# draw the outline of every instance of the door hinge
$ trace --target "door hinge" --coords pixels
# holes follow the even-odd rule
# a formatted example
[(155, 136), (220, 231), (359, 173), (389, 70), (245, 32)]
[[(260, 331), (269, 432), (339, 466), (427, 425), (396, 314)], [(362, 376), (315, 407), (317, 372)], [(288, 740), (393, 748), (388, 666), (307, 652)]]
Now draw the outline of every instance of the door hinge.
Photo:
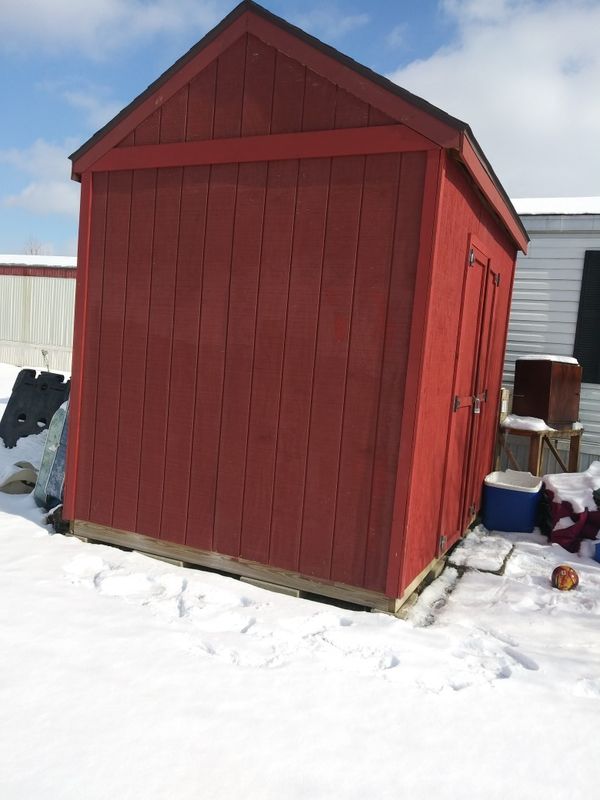
[(475, 262), (475, 253), (473, 248), (471, 248), (469, 252), (469, 266), (473, 266)]
[(501, 278), (500, 273), (495, 273), (494, 278), (494, 284), (497, 286), (501, 285), (500, 284), (500, 280)]
[(447, 537), (443, 535), (441, 535), (439, 539), (439, 552), (442, 553), (446, 550), (447, 544)]
[(453, 412), (457, 412), (461, 405), (460, 398), (457, 396), (455, 396), (453, 402)]
[(468, 513), (470, 517), (474, 516), (476, 510), (475, 508), (475, 504), (473, 503), (469, 506)]

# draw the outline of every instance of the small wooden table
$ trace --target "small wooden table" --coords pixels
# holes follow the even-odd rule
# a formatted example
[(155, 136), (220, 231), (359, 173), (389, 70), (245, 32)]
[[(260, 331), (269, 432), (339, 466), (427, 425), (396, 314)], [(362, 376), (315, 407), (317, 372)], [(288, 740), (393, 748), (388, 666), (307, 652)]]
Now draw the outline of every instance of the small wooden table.
[[(500, 426), (499, 433), (499, 442), (501, 447), (506, 453), (512, 467), (518, 470), (521, 469), (508, 445), (507, 438), (509, 434), (529, 438), (528, 471), (537, 476), (541, 475), (541, 468), (544, 444), (546, 445), (553, 455), (564, 472), (578, 472), (581, 437), (584, 429), (580, 427), (575, 428), (571, 426), (550, 430), (536, 431)], [(569, 441), (568, 463), (566, 466), (551, 439), (565, 439)]]

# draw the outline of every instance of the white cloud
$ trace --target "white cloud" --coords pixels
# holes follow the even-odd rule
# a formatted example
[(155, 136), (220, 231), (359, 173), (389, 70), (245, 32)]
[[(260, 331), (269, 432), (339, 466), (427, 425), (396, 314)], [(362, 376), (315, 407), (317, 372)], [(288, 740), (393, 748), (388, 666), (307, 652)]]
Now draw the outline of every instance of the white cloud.
[(65, 90), (62, 95), (69, 105), (84, 112), (88, 124), (93, 128), (98, 129), (102, 127), (122, 109), (123, 104), (104, 99), (88, 91), (71, 89), (72, 90)]
[(21, 52), (38, 47), (50, 52), (62, 53), (65, 47), (73, 48), (93, 58), (103, 57), (118, 47), (127, 46), (165, 32), (174, 34), (197, 31), (199, 37), (217, 21), (221, 13), (217, 0), (92, 0), (84, 3), (79, 0), (0, 0), (0, 14), (2, 21), (2, 36), (0, 48)]
[(82, 112), (86, 125), (95, 130), (99, 129), (114, 117), (124, 106), (124, 102), (119, 102), (112, 98), (110, 88), (106, 86), (97, 84), (82, 78), (60, 80), (46, 80), (38, 81), (35, 85), (36, 89), (60, 99), (76, 110)]
[(391, 47), (397, 48), (405, 46), (408, 30), (408, 23), (402, 23), (393, 27), (386, 36), (386, 43)]
[(77, 217), (79, 210), (79, 185), (73, 182), (69, 183), (65, 181), (35, 181), (30, 183), (18, 194), (5, 196), (4, 201), (5, 206), (20, 207), (34, 214), (57, 214)]
[(294, 17), (292, 22), (306, 31), (325, 40), (332, 41), (340, 38), (350, 32), (369, 24), (370, 18), (367, 13), (349, 14), (345, 13), (334, 6), (321, 6)]
[(69, 139), (59, 145), (39, 138), (30, 147), (23, 149), (13, 148), (0, 150), (0, 163), (8, 164), (27, 174), (46, 179), (68, 177), (70, 173), (70, 163), (67, 156), (77, 145), (77, 140)]
[(507, 190), (514, 196), (540, 196), (595, 195), (600, 193), (600, 105), (597, 98), (600, 84), (600, 49), (597, 42), (600, 25), (600, 3), (582, 0), (550, 0), (546, 3), (510, 0), (445, 0), (442, 7), (455, 19), (458, 29), (457, 40), (426, 59), (413, 62), (390, 75), (394, 81), (469, 123)]
[(61, 145), (51, 143), (39, 138), (30, 147), (21, 150), (14, 148), (0, 151), (0, 163), (8, 164), (24, 175), (32, 179), (19, 192), (2, 196), (2, 205), (23, 208), (35, 214), (55, 214), (77, 216), (79, 209), (79, 185), (70, 180), (70, 162), (67, 155), (75, 146), (74, 141), (68, 140)]
[(535, 7), (535, 0), (441, 0), (440, 6), (448, 14), (459, 18), (463, 21), (488, 21), (505, 19), (508, 15), (525, 7)]

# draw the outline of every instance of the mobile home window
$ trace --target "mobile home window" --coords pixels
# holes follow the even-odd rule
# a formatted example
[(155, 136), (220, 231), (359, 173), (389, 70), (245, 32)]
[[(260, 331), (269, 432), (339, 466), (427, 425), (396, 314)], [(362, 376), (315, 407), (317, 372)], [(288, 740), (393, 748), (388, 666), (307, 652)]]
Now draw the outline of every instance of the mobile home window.
[(585, 256), (574, 348), (574, 355), (582, 366), (582, 381), (589, 383), (600, 383), (600, 250), (586, 252)]

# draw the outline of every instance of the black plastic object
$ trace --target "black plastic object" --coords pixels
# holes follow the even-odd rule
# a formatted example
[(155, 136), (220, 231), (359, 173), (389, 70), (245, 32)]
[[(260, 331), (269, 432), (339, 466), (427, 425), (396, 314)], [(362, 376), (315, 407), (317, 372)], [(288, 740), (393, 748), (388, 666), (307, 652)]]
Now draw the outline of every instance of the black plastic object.
[(48, 428), (51, 420), (56, 411), (69, 397), (70, 381), (65, 381), (63, 375), (49, 372), (41, 372), (37, 377), (34, 369), (22, 369), (18, 375), (0, 424), (0, 436), (8, 449), (14, 447), (19, 438), (33, 434), (37, 434)]

